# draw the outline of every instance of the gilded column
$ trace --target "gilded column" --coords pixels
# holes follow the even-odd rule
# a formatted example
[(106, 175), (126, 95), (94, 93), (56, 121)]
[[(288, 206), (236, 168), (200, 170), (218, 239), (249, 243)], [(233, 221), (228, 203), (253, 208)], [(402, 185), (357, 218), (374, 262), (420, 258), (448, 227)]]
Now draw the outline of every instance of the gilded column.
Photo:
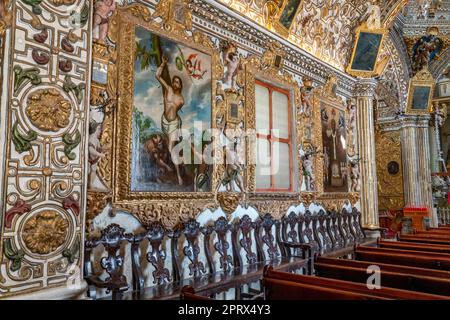
[(359, 155), (361, 159), (361, 197), (360, 201), (362, 216), (362, 222), (365, 227), (372, 228), (377, 228), (379, 223), (378, 216), (378, 197), (376, 167), (375, 142), (375, 128), (373, 107), (374, 93), (377, 82), (373, 79), (362, 79), (355, 85), (354, 93), (357, 103), (357, 119), (358, 133)]
[(428, 207), (431, 213), (433, 208), (431, 181), (430, 150), (429, 145), (430, 138), (429, 135), (429, 127), (430, 115), (411, 115), (402, 118), (401, 131), (403, 168), (404, 184), (405, 206), (423, 206)]

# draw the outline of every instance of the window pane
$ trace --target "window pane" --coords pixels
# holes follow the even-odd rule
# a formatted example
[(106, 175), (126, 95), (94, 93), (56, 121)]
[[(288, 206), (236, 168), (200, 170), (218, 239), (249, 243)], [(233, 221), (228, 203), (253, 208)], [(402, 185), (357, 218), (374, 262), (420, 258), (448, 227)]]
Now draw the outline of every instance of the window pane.
[(273, 159), (272, 157), (273, 163), (274, 187), (276, 189), (290, 189), (290, 173), (291, 175), (290, 160), (289, 145), (285, 143), (273, 142), (273, 147), (272, 151)]
[(276, 137), (287, 139), (289, 136), (288, 111), (289, 110), (288, 105), (288, 95), (275, 91), (273, 91), (272, 95), (272, 99), (273, 129), (272, 134)]
[(255, 183), (257, 189), (265, 189), (270, 188), (270, 175), (271, 171), (270, 156), (270, 146), (268, 140), (264, 139), (257, 139), (257, 151), (256, 156), (257, 154), (256, 165), (256, 179)]
[(269, 89), (260, 85), (256, 84), (255, 87), (255, 102), (256, 108), (255, 106), (256, 116), (256, 131), (261, 134), (268, 135), (270, 126), (269, 117), (270, 112), (269, 111)]

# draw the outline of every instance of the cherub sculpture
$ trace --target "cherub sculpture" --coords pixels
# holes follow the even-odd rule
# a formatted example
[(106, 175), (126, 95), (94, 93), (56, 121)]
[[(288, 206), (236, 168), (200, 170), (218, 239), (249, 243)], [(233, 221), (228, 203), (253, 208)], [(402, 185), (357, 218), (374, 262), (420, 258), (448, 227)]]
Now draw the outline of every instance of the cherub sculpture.
[(227, 41), (222, 44), (223, 52), (223, 62), (226, 67), (226, 70), (222, 82), (229, 87), (234, 88), (236, 84), (236, 79), (239, 69), (240, 71), (241, 66), (239, 54), (238, 55), (236, 44)]
[(101, 144), (100, 140), (102, 132), (102, 124), (95, 121), (91, 121), (89, 125), (88, 153), (89, 171), (89, 187), (94, 189), (94, 183), (97, 178), (98, 162), (99, 164), (100, 160), (106, 156), (104, 149)]
[(97, 0), (94, 5), (93, 31), (93, 37), (103, 41), (106, 39), (108, 31), (109, 19), (113, 13), (116, 8), (115, 0)]

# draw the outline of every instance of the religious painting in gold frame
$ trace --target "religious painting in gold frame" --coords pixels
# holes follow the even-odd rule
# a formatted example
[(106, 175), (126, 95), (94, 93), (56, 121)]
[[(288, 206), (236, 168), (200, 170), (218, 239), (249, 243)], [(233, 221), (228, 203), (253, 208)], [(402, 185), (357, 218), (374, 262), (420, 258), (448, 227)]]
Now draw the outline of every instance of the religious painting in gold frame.
[(346, 122), (348, 117), (346, 105), (343, 99), (335, 93), (337, 82), (335, 77), (331, 76), (323, 87), (313, 89), (312, 95), (314, 115), (314, 122), (320, 125), (316, 125), (314, 131), (314, 141), (321, 156), (316, 158), (317, 174), (317, 190), (319, 193), (318, 199), (325, 203), (327, 208), (341, 206), (347, 199), (351, 200), (357, 196), (349, 192), (349, 165), (347, 157), (347, 147), (348, 143), (347, 138)]
[[(203, 140), (206, 132), (200, 132), (200, 149), (194, 147), (189, 139), (195, 136), (195, 115), (201, 113), (194, 110), (198, 103), (192, 97), (202, 95), (206, 118), (198, 119), (202, 124), (202, 129), (206, 131), (215, 127), (216, 105), (213, 93), (216, 92), (216, 82), (221, 72), (218, 54), (209, 38), (199, 31), (189, 32), (192, 25), (188, 18), (184, 24), (175, 16), (181, 12), (185, 17), (190, 15), (184, 10), (170, 10), (175, 2), (181, 5), (187, 5), (184, 0), (167, 0), (159, 2), (153, 15), (144, 5), (134, 4), (120, 9), (115, 20), (115, 28), (121, 31), (118, 35), (118, 93), (119, 99), (115, 118), (113, 173), (113, 207), (134, 213), (145, 226), (147, 220), (162, 220), (165, 225), (173, 225), (180, 218), (188, 218), (214, 203), (214, 191), (218, 182), (213, 164), (204, 162), (192, 161), (193, 157), (201, 156), (208, 142)], [(136, 188), (136, 173), (143, 167), (135, 168), (136, 154), (141, 154), (147, 150), (154, 165), (165, 166), (159, 172), (177, 174), (172, 180), (154, 179), (150, 185), (146, 180), (145, 188)], [(188, 157), (190, 163), (181, 162), (183, 172), (190, 170), (194, 176), (185, 184), (186, 175), (178, 176), (177, 164), (172, 159), (175, 147), (184, 141), (188, 148), (183, 150), (182, 162)], [(140, 90), (147, 93), (149, 99), (158, 101), (148, 106), (141, 103), (141, 109), (137, 110), (137, 93)], [(180, 136), (172, 146), (168, 138), (173, 132), (171, 128), (188, 130), (191, 136)], [(201, 174), (209, 179), (207, 187), (199, 191), (198, 187)], [(169, 188), (157, 188), (158, 184), (165, 183), (170, 180)], [(144, 121), (139, 121), (139, 126), (148, 125), (137, 130), (137, 118)], [(188, 107), (183, 116), (179, 110)], [(151, 68), (145, 69), (141, 67), (149, 64)], [(138, 82), (142, 78), (146, 81)], [(208, 126), (203, 128), (205, 122)]]
[[(290, 205), (298, 203), (300, 196), (299, 190), (301, 185), (302, 169), (299, 152), (302, 131), (299, 125), (300, 119), (300, 111), (297, 107), (300, 103), (300, 91), (297, 83), (292, 76), (282, 70), (284, 53), (280, 48), (279, 44), (275, 43), (270, 43), (268, 48), (264, 53), (261, 59), (253, 55), (244, 62), (245, 73), (246, 125), (247, 132), (255, 131), (254, 139), (249, 140), (247, 152), (247, 187), (248, 197), (250, 204), (263, 212), (269, 210), (275, 216), (281, 216), (285, 214)], [(256, 88), (257, 83), (263, 83), (279, 89), (285, 92), (289, 95), (289, 108), (292, 140), (291, 141), (292, 145), (290, 158), (292, 162), (292, 188), (287, 191), (259, 191), (256, 187), (256, 159), (257, 155), (256, 136)]]
[(408, 100), (407, 104), (406, 113), (411, 114), (428, 114), (432, 112), (432, 101), (434, 93), (435, 82), (433, 77), (426, 67), (420, 71), (410, 80), (408, 94)]
[(281, 8), (276, 18), (276, 22), (275, 27), (284, 37), (288, 37), (291, 29), (294, 24), (294, 21), (297, 15), (297, 13), (300, 9), (302, 0), (284, 0), (283, 6)]
[(351, 57), (349, 64), (346, 69), (346, 72), (357, 77), (370, 77), (377, 74), (377, 61), (383, 42), (385, 36), (386, 30), (381, 28), (377, 29), (371, 28), (370, 30), (364, 22), (363, 24), (356, 29), (355, 39)]

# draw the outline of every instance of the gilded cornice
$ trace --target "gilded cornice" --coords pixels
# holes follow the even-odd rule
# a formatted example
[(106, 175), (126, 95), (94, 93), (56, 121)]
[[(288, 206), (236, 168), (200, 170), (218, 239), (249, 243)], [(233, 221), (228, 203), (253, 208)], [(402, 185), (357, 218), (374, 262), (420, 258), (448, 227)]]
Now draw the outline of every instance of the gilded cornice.
[(316, 84), (321, 85), (325, 84), (330, 74), (335, 74), (338, 80), (338, 86), (337, 93), (346, 96), (350, 96), (353, 89), (355, 79), (343, 72), (322, 61), (283, 38), (266, 30), (262, 27), (251, 21), (243, 18), (225, 6), (215, 1), (203, 0), (192, 0), (193, 20), (194, 27), (223, 38), (233, 38), (242, 47), (252, 53), (261, 54), (267, 43), (271, 40), (275, 40), (281, 44), (281, 48), (286, 54), (284, 67), (286, 71), (300, 75), (304, 75), (310, 77)]

